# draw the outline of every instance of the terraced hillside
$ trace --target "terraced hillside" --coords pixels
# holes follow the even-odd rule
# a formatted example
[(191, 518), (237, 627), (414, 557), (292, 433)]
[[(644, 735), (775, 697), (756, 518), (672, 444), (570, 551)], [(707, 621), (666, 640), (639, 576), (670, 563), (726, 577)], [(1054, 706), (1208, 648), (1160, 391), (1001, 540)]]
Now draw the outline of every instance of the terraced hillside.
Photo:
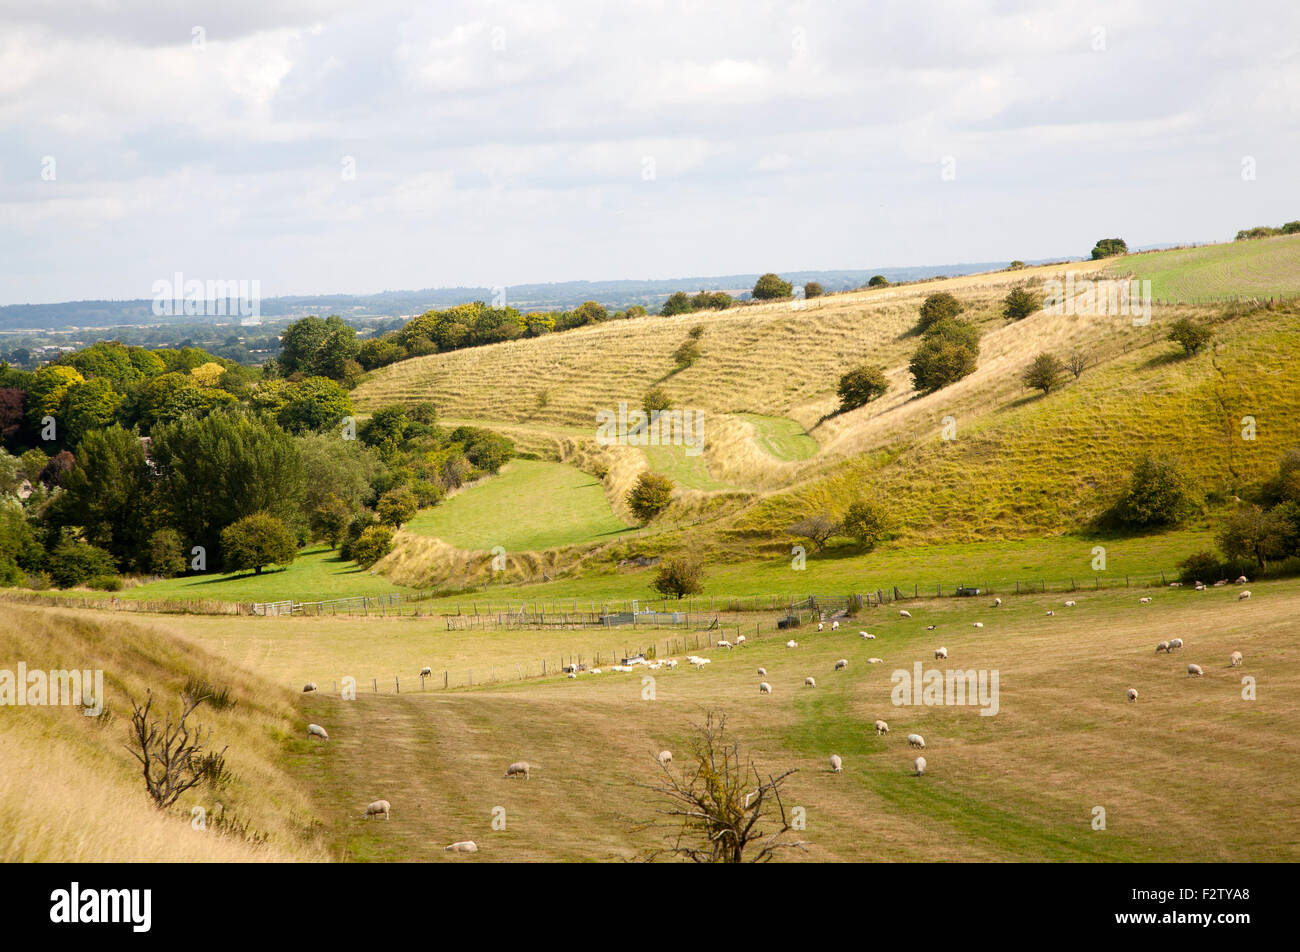
[(1122, 257), (1107, 267), (1108, 273), (1152, 280), (1152, 295), (1159, 300), (1187, 303), (1257, 297), (1300, 298), (1300, 235), (1291, 235), (1132, 255)]

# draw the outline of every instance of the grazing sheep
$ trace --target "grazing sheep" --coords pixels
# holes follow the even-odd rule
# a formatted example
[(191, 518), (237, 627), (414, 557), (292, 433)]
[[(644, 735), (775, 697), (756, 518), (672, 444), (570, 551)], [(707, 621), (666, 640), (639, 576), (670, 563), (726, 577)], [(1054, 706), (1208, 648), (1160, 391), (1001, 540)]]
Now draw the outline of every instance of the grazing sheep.
[(840, 626), (838, 621), (832, 621), (831, 627), (832, 631), (838, 630)]
[(577, 679), (577, 671), (570, 671), (567, 676), (568, 679)]
[(327, 732), (322, 726), (315, 724), (308, 724), (307, 731), (309, 737), (315, 736), (327, 741), (329, 740), (329, 736)]
[(927, 765), (926, 758), (919, 756), (914, 761), (914, 768), (917, 776), (921, 776), (923, 775)]
[(875, 733), (878, 736), (889, 732), (889, 725), (884, 720), (878, 719), (874, 721)]
[(1054, 610), (1047, 610), (1045, 614), (1047, 615), (1045, 616), (1053, 617), (1055, 614)]
[(937, 629), (937, 625), (930, 625), (926, 627), (927, 632), (928, 631), (932, 631)]
[(1135, 702), (1138, 698), (1138, 692), (1135, 688), (1130, 688), (1127, 692), (1127, 699), (1131, 702)]
[(876, 664), (883, 663), (883, 659), (876, 657), (872, 657), (867, 659), (867, 663), (872, 664)]
[(736, 639), (736, 645), (737, 647), (743, 644), (746, 640), (746, 636), (742, 635), (738, 635)]
[(805, 678), (804, 685), (806, 687), (816, 687), (815, 677), (809, 676)]
[(420, 671), (418, 677), (424, 678), (432, 676), (432, 669), (428, 666), (424, 666)]
[(1230, 655), (1230, 667), (1236, 667), (1241, 665), (1243, 661), (1243, 657), (1241, 651), (1233, 651)]
[(832, 772), (838, 773), (842, 771), (842, 760), (840, 756), (833, 754), (829, 759), (830, 765)]
[(984, 626), (982, 622), (974, 622), (973, 627), (981, 630)]
[(460, 841), (444, 847), (444, 851), (449, 851), (461, 853), (474, 853), (478, 852), (478, 847), (474, 841)]
[(786, 646), (788, 648), (798, 648), (798, 643), (792, 639), (787, 641)]
[(993, 603), (993, 607), (1000, 607), (1002, 601), (1000, 597), (996, 597)]
[(1248, 583), (1248, 579), (1243, 575), (1235, 579), (1235, 584), (1242, 585)]
[(906, 618), (910, 619), (912, 617), (909, 611), (904, 610), (900, 610), (899, 614), (901, 618)]
[(561, 670), (565, 673), (570, 674), (575, 673), (578, 669), (577, 664), (569, 664), (563, 666)]
[(706, 657), (693, 657), (687, 659), (697, 670), (701, 670), (707, 664), (711, 663), (711, 659)]
[(657, 760), (660, 765), (666, 766), (672, 763), (673, 759), (673, 756), (671, 752), (667, 750), (662, 750), (657, 756)]
[(1206, 590), (1205, 584), (1199, 581), (1195, 583), (1195, 591), (1201, 592)]
[(307, 682), (302, 689), (303, 693), (308, 693), (313, 692), (319, 690), (315, 682)]
[(1238, 597), (1238, 601), (1248, 599), (1251, 597), (1251, 592), (1248, 590), (1244, 590), (1239, 593)]
[(913, 733), (908, 735), (907, 740), (909, 747), (924, 749), (926, 746), (924, 738), (918, 734)]
[(589, 674), (597, 675), (603, 673), (601, 668), (595, 668), (590, 670)]
[(1076, 607), (1077, 603), (1075, 600), (1067, 600), (1064, 604), (1065, 607)]
[(848, 665), (847, 659), (838, 659), (835, 663), (834, 670), (842, 670), (847, 669)]
[(390, 819), (390, 813), (391, 807), (389, 801), (380, 799), (372, 802), (366, 808), (362, 819), (368, 819), (373, 816), (383, 815), (387, 821)]
[(823, 631), (824, 627), (824, 625), (822, 622), (818, 622), (817, 629), (818, 633), (819, 632)]
[(732, 649), (733, 647), (732, 643), (729, 640), (723, 639), (717, 642), (716, 646), (721, 648)]
[(630, 672), (634, 670), (633, 666), (621, 665), (612, 665), (610, 670), (623, 673)]
[(1203, 670), (1198, 664), (1190, 664), (1187, 666), (1188, 676), (1191, 677), (1198, 677), (1203, 676)]
[(1169, 651), (1182, 648), (1184, 644), (1183, 639), (1179, 638), (1174, 638), (1169, 641)]
[(758, 667), (757, 672), (758, 676), (762, 677), (766, 677), (767, 673), (766, 669), (763, 667)]
[(1182, 587), (1183, 583), (1180, 581), (1177, 581), (1169, 583), (1169, 587)]
[(941, 647), (934, 650), (934, 656), (935, 660), (940, 660), (947, 659), (948, 655), (946, 647)]
[(1162, 651), (1167, 653), (1173, 651), (1170, 642), (1166, 641), (1161, 641), (1156, 645), (1155, 653), (1161, 653)]
[(1221, 587), (1227, 585), (1227, 580), (1222, 579), (1213, 583), (1213, 587)]
[(525, 780), (530, 780), (530, 764), (524, 760), (510, 764), (504, 776), (507, 778), (514, 776), (521, 776)]
[(770, 684), (766, 682), (761, 682), (759, 686), (760, 694), (772, 694), (772, 688)]
[(1151, 597), (1142, 597), (1138, 600), (1140, 604), (1146, 604), (1151, 603), (1152, 599)]
[(863, 639), (870, 640), (875, 640), (875, 635), (864, 631), (860, 631), (859, 634)]

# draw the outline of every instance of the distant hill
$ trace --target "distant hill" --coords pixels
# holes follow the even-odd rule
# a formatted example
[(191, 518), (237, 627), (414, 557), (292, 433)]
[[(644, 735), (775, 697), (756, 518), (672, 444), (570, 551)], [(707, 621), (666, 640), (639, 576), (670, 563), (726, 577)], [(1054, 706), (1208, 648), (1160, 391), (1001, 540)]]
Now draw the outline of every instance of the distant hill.
[[(525, 311), (570, 309), (590, 299), (616, 310), (638, 304), (654, 310), (674, 291), (721, 290), (747, 296), (759, 273), (718, 276), (566, 282), (511, 285), (505, 289), (506, 303)], [(345, 318), (397, 318), (475, 300), (493, 301), (496, 289), (483, 286), (390, 291), (366, 295), (287, 296), (262, 299), (260, 311), (264, 318), (292, 317), (310, 314), (337, 314)], [(210, 316), (167, 318), (154, 316), (151, 299), (134, 299), (10, 305), (0, 307), (0, 331), (27, 329), (49, 330), (212, 321)], [(882, 274), (892, 283), (922, 280), (938, 276), (959, 276), (998, 269), (1006, 266), (1007, 261), (847, 270), (779, 272), (796, 285), (817, 280), (828, 292), (861, 288), (874, 274)]]

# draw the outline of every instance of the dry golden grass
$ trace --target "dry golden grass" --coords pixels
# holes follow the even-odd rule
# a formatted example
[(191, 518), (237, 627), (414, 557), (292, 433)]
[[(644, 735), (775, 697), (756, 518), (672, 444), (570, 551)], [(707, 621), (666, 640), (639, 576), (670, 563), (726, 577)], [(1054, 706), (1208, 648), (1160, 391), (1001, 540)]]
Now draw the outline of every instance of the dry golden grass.
[[(0, 621), (0, 657), (11, 671), (23, 660), (30, 669), (103, 669), (109, 717), (97, 720), (71, 707), (0, 707), (0, 861), (90, 862), (95, 861), (294, 861), (326, 859), (327, 854), (312, 823), (313, 806), (301, 784), (290, 776), (285, 763), (295, 750), (306, 750), (304, 721), (295, 713), (289, 692), (275, 689), (251, 673), (173, 633), (160, 633), (151, 622), (63, 609), (35, 609), (6, 604)], [(190, 674), (229, 688), (238, 705), (219, 712), (203, 704), (190, 721), (212, 728), (212, 745), (230, 747), (225, 759), (235, 778), (220, 791), (196, 786), (167, 813), (154, 808), (145, 791), (137, 763), (126, 750), (131, 710), (128, 695), (140, 700), (151, 687), (157, 712), (179, 711), (178, 694)], [(250, 831), (269, 837), (260, 847), (242, 838), (192, 828), (190, 808), (202, 805), (210, 816), (221, 802), (227, 816), (248, 822)]]
[[(1238, 603), (1236, 589), (1157, 590), (1152, 605), (1138, 605), (1138, 591), (1078, 593), (1078, 608), (1065, 609), (1062, 595), (1013, 598), (996, 610), (983, 599), (912, 603), (910, 621), (890, 609), (872, 610), (835, 633), (799, 632), (799, 649), (785, 649), (782, 636), (767, 636), (738, 651), (711, 650), (713, 665), (656, 674), (656, 700), (642, 700), (642, 673), (508, 682), (461, 691), (367, 695), (346, 702), (322, 693), (305, 699), (312, 718), (330, 728), (332, 741), (303, 764), (339, 854), (353, 859), (453, 861), (627, 859), (660, 842), (656, 833), (630, 830), (653, 815), (658, 801), (631, 782), (654, 780), (653, 753), (668, 747), (682, 759), (690, 726), (705, 708), (722, 709), (745, 748), (768, 770), (797, 767), (789, 800), (807, 810), (808, 860), (1293, 861), (1300, 857), (1300, 822), (1291, 803), (1300, 771), (1300, 674), (1293, 625), (1300, 608), (1300, 582), (1253, 583), (1254, 599)], [(287, 619), (223, 627), (217, 619), (167, 619), (209, 648), (257, 664), (285, 681), (357, 669), (509, 665), (520, 657), (595, 647), (585, 632), (430, 633), (428, 621), (371, 623)], [(973, 708), (893, 707), (889, 673), (930, 658), (939, 643), (950, 651), (945, 667), (999, 670), (1000, 712), (983, 718)], [(927, 775), (911, 777), (907, 732), (926, 736)], [(394, 804), (391, 822), (362, 822), (359, 809), (378, 796)], [(530, 782), (504, 780), (504, 766), (521, 758), (534, 764)], [(484, 851), (473, 857), (445, 854), (442, 845), (473, 838)], [(1187, 647), (1171, 656), (1153, 654), (1154, 643), (1178, 635)], [(766, 666), (775, 694), (758, 695), (758, 665)], [(877, 716), (890, 721), (891, 734), (876, 739), (870, 725)], [(1107, 830), (1090, 829), (1095, 805), (1106, 808)], [(1242, 677), (1257, 680), (1258, 700), (1242, 699)], [(844, 774), (830, 774), (826, 762), (832, 752), (844, 757)], [(497, 807), (505, 808), (506, 830), (491, 828)], [(1227, 667), (1233, 649), (1245, 653), (1243, 668)], [(1203, 666), (1204, 678), (1187, 678), (1186, 663)], [(837, 657), (850, 659), (848, 672), (832, 671)], [(857, 638), (859, 627), (879, 635), (874, 642)], [(1139, 703), (1124, 700), (1128, 687), (1139, 688)], [(800, 687), (808, 674), (817, 676), (817, 689)]]

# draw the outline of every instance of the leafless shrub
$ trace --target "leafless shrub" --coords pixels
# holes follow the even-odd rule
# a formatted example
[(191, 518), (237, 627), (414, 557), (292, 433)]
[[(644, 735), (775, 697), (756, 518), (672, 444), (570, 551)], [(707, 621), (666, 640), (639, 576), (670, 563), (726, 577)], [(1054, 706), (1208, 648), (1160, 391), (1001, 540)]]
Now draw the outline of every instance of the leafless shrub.
[(146, 701), (143, 706), (131, 699), (133, 709), (130, 742), (126, 747), (141, 764), (147, 791), (159, 809), (170, 807), (183, 793), (207, 779), (211, 775), (202, 758), (205, 743), (198, 728), (192, 730), (185, 721), (203, 700), (203, 696), (181, 695), (182, 711), (178, 720), (174, 725), (169, 711), (161, 727), (156, 719), (151, 719), (152, 692), (148, 690)]

